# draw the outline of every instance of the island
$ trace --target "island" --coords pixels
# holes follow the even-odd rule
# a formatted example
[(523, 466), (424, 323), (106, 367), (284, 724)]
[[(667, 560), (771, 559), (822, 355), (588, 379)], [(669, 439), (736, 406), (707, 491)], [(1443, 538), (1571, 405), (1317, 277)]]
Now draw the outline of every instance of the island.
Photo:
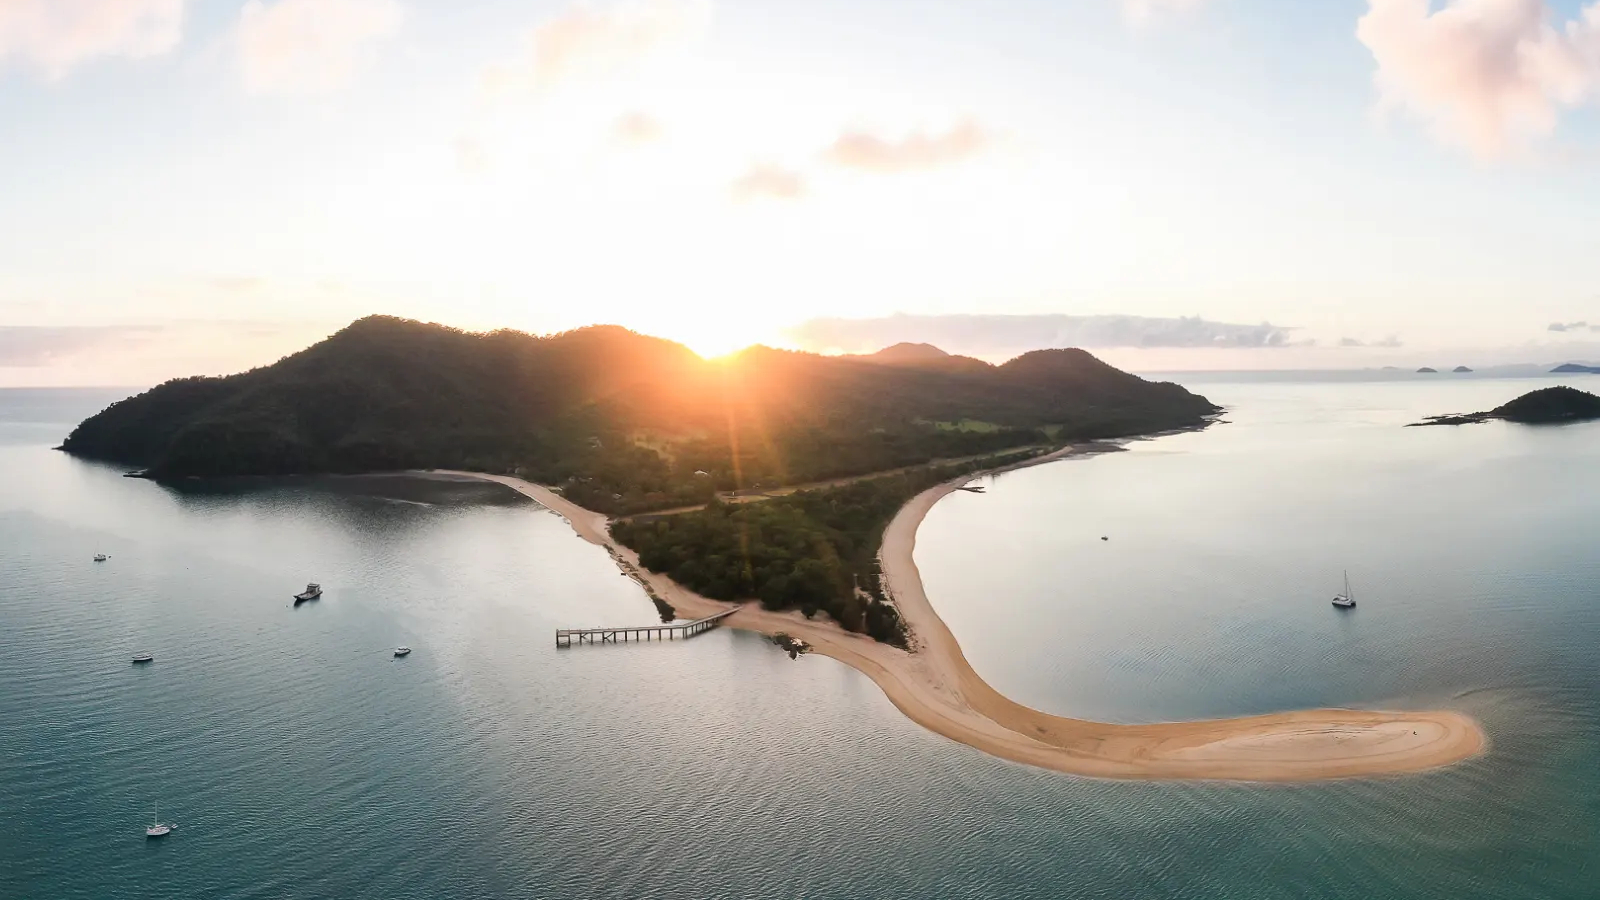
[(1417, 373), (1422, 374), (1437, 374), (1439, 370), (1429, 367), (1422, 367), (1417, 370)]
[(955, 458), (1201, 425), (1219, 408), (1176, 384), (1150, 382), (1110, 367), (1082, 350), (1059, 349), (1030, 352), (999, 366), (908, 344), (873, 355), (831, 357), (755, 346), (724, 360), (706, 361), (680, 344), (605, 325), (542, 337), (511, 331), (477, 333), (374, 315), (270, 366), (223, 378), (180, 378), (113, 405), (74, 428), (61, 447), (71, 454), (135, 466), (156, 479), (386, 471), (440, 467), (514, 472), (557, 487), (577, 502), (616, 515), (704, 503), (719, 491), (759, 490), (819, 482)]
[(392, 317), (368, 317), (273, 365), (222, 378), (180, 378), (113, 405), (77, 426), (61, 446), (74, 455), (126, 464), (157, 480), (447, 469), (510, 474), (549, 487), (574, 504), (617, 518), (614, 534), (641, 555), (642, 564), (718, 601), (757, 597), (768, 609), (796, 609), (895, 645), (907, 642), (895, 609), (883, 594), (876, 556), (883, 527), (918, 492), (962, 474), (1025, 463), (1073, 444), (1207, 425), (1220, 408), (1176, 384), (1145, 381), (1073, 348), (1033, 351), (999, 366), (920, 344), (900, 344), (871, 355), (834, 357), (754, 347), (723, 360), (707, 361), (680, 344), (612, 326), (594, 326), (542, 338), (510, 330), (482, 334)]
[(1407, 427), (1473, 424), (1498, 420), (1531, 425), (1562, 424), (1600, 419), (1600, 397), (1585, 391), (1565, 386), (1555, 386), (1534, 391), (1521, 396), (1491, 411), (1463, 414), (1431, 416)]
[(1177, 385), (1152, 383), (1112, 368), (1081, 350), (1038, 350), (997, 366), (913, 344), (866, 356), (828, 357), (755, 347), (726, 360), (705, 361), (678, 345), (608, 326), (543, 338), (510, 331), (480, 334), (382, 317), (362, 320), (306, 351), (238, 376), (176, 380), (119, 403), (79, 424), (61, 448), (76, 455), (138, 466), (154, 480), (410, 470), (419, 478), (488, 480), (507, 486), (567, 520), (580, 537), (601, 547), (666, 613), (696, 619), (724, 614), (726, 625), (778, 638), (786, 652), (831, 657), (871, 678), (897, 708), (926, 728), (1003, 759), (1068, 773), (1104, 778), (1302, 781), (1421, 772), (1481, 753), (1487, 740), (1475, 720), (1456, 711), (1304, 710), (1230, 719), (1128, 725), (1073, 719), (1032, 709), (1001, 695), (975, 672), (926, 595), (913, 556), (917, 527), (936, 503), (981, 476), (1119, 447), (1118, 440), (1207, 426), (1220, 409)]
[(1577, 363), (1567, 363), (1558, 366), (1550, 370), (1552, 374), (1589, 374), (1600, 373), (1600, 367), (1595, 367)]
[(1473, 373), (1473, 369), (1464, 365), (1461, 365), (1452, 370), (1453, 373), (1458, 374)]

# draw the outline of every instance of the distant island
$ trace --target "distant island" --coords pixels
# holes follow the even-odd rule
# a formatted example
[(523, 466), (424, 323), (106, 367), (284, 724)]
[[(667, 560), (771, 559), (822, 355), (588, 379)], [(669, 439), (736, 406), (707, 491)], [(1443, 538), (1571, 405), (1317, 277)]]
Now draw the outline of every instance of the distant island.
[(1550, 370), (1552, 374), (1596, 373), (1600, 373), (1600, 367), (1589, 366), (1576, 363), (1565, 363)]
[(1466, 414), (1433, 416), (1407, 427), (1472, 424), (1495, 420), (1500, 420), (1523, 424), (1559, 424), (1600, 419), (1600, 397), (1584, 391), (1564, 386), (1555, 386), (1534, 391), (1517, 398), (1491, 411)]
[(1461, 365), (1452, 370), (1456, 374), (1472, 373), (1474, 370), (1464, 365)]
[(1422, 367), (1417, 370), (1417, 373), (1422, 374), (1437, 374), (1437, 370), (1433, 368), (1429, 367)]
[(61, 446), (70, 454), (137, 466), (154, 479), (449, 469), (508, 474), (548, 486), (573, 503), (616, 518), (611, 532), (649, 568), (715, 600), (758, 599), (769, 608), (825, 614), (848, 630), (903, 646), (905, 629), (882, 593), (876, 556), (883, 527), (917, 493), (961, 474), (1023, 463), (1071, 443), (1201, 426), (1220, 409), (1176, 384), (1154, 383), (1120, 371), (1079, 350), (1038, 350), (997, 366), (921, 344), (901, 344), (872, 355), (832, 357), (754, 347), (725, 360), (707, 361), (681, 345), (612, 326), (596, 326), (542, 338), (514, 331), (476, 333), (389, 317), (369, 317), (273, 365), (224, 378), (181, 378), (115, 404), (77, 426)]

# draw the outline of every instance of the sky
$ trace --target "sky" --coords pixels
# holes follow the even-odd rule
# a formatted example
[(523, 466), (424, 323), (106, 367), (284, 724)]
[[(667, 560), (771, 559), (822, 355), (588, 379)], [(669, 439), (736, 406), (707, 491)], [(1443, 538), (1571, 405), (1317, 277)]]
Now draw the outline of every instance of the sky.
[(908, 321), (965, 351), (963, 325), (981, 316), (988, 334), (1041, 322), (1040, 343), (1076, 340), (1113, 362), (1137, 368), (1328, 368), (1556, 361), (1600, 356), (1600, 3), (1550, 0), (632, 0), (0, 0), (0, 385), (141, 384), (265, 365), (369, 313), (397, 314), (475, 330), (511, 327), (542, 334), (605, 321), (679, 340), (708, 355), (756, 342), (841, 351), (837, 320), (888, 344)]

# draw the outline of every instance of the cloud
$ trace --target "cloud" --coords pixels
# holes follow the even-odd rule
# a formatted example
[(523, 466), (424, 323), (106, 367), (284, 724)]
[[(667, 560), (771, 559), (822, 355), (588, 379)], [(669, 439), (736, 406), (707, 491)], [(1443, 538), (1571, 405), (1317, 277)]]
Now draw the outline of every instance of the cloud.
[(1403, 346), (1403, 342), (1395, 335), (1391, 335), (1380, 340), (1369, 342), (1354, 338), (1346, 337), (1340, 339), (1338, 346), (1342, 348), (1361, 348), (1365, 347), (1380, 348), (1398, 348)]
[(959, 163), (978, 155), (992, 144), (994, 138), (975, 121), (967, 118), (944, 133), (928, 133), (918, 130), (897, 140), (884, 138), (862, 130), (845, 131), (824, 153), (824, 159), (837, 166), (879, 173), (894, 173), (931, 168)]
[(456, 139), (454, 147), (458, 172), (467, 175), (479, 175), (489, 170), (490, 164), (487, 149), (480, 140), (464, 136)]
[(0, 326), (0, 368), (27, 368), (48, 366), (86, 351), (126, 342), (131, 339), (141, 339), (155, 332), (155, 328), (114, 326)]
[(219, 290), (229, 292), (251, 292), (266, 286), (267, 279), (256, 276), (230, 276), (218, 276), (208, 279), (210, 285)]
[(1559, 322), (1550, 324), (1546, 330), (1553, 332), (1581, 331), (1592, 328), (1586, 321), (1576, 321), (1578, 322), (1563, 323)]
[(1430, 124), (1442, 139), (1465, 147), (1482, 158), (1500, 158), (1554, 132), (1563, 109), (1578, 106), (1593, 97), (1600, 84), (1600, 2), (1585, 7), (1577, 17), (1556, 27), (1554, 10), (1543, 0), (1449, 0), (1436, 11), (1429, 0), (1369, 0), (1369, 10), (1359, 21), (1356, 34), (1378, 62), (1375, 78), (1382, 110), (1402, 109)]
[(512, 63), (492, 66), (484, 74), (484, 87), (492, 94), (544, 92), (573, 79), (607, 79), (627, 72), (654, 55), (697, 39), (710, 27), (710, 0), (640, 0), (602, 10), (586, 5), (574, 5), (565, 12), (536, 26), (527, 37), (527, 48), (523, 58)]
[(1119, 315), (902, 315), (871, 319), (824, 318), (811, 320), (788, 330), (787, 336), (802, 347), (820, 351), (869, 352), (900, 342), (931, 343), (951, 352), (987, 356), (1011, 355), (1045, 347), (1122, 348), (1275, 348), (1294, 346), (1290, 339), (1291, 329), (1268, 324), (1248, 325), (1213, 322), (1200, 318), (1154, 318)]
[(661, 122), (646, 113), (638, 111), (632, 111), (620, 116), (613, 125), (612, 136), (617, 143), (627, 146), (641, 146), (658, 140), (663, 134), (664, 128)]
[(1210, 0), (1123, 0), (1123, 6), (1130, 18), (1137, 22), (1143, 22), (1162, 15), (1184, 13), (1197, 9)]
[(800, 173), (771, 164), (757, 163), (730, 184), (730, 190), (734, 199), (744, 201), (763, 199), (775, 199), (792, 200), (804, 197), (808, 190), (804, 178)]
[(181, 41), (185, 0), (0, 0), (0, 64), (12, 58), (37, 69), (50, 79), (63, 78), (73, 67), (99, 57), (145, 58), (171, 52)]
[(169, 378), (200, 374), (215, 375), (242, 371), (269, 363), (297, 351), (337, 330), (343, 322), (300, 320), (158, 319), (114, 324), (79, 326), (37, 325), (0, 327), (0, 385), (67, 385), (156, 384)]
[(375, 44), (397, 33), (405, 14), (397, 0), (250, 0), (241, 8), (237, 33), (240, 72), (247, 90), (261, 94), (290, 94), (323, 92), (344, 87), (371, 54)]

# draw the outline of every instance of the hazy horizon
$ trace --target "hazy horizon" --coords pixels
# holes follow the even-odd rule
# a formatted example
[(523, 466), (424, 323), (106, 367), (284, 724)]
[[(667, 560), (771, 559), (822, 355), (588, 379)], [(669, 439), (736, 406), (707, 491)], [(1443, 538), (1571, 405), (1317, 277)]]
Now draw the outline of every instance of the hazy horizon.
[[(996, 343), (981, 336), (953, 334), (931, 339), (925, 326), (968, 325), (973, 317), (960, 316), (946, 323), (936, 316), (923, 321), (924, 329), (886, 330), (883, 338), (841, 346), (803, 340), (748, 345), (732, 353), (761, 346), (815, 353), (827, 356), (868, 355), (899, 344), (930, 345), (948, 354), (976, 358), (997, 366), (1034, 350), (1074, 348), (1085, 350), (1116, 367), (1145, 376), (1256, 376), (1322, 374), (1337, 376), (1412, 374), (1424, 366), (1449, 375), (1457, 365), (1466, 365), (1475, 375), (1496, 376), (1543, 375), (1562, 363), (1592, 364), (1583, 357), (1539, 358), (1517, 355), (1515, 350), (1499, 350), (1499, 358), (1484, 350), (1435, 359), (1397, 348), (1378, 348), (1398, 355), (1399, 363), (1374, 361), (1364, 365), (1353, 364), (1344, 348), (1319, 348), (1287, 343), (1266, 347), (1187, 346), (1181, 343), (1137, 347), (1096, 345), (1095, 341), (1062, 341), (1044, 333), (1031, 343), (1022, 340), (1006, 352), (993, 352)], [(341, 325), (302, 344), (235, 369), (171, 371), (168, 375), (145, 380), (91, 382), (64, 380), (0, 383), (0, 389), (60, 388), (145, 390), (173, 377), (229, 375), (272, 364), (330, 336), (345, 325)], [(850, 326), (863, 325), (869, 333), (878, 333), (878, 326), (892, 320), (846, 320)], [(41, 365), (29, 371), (58, 376), (63, 370)], [(1199, 327), (1228, 329), (1238, 327), (1220, 323), (1200, 322)], [(4, 349), (5, 328), (0, 327), (0, 350)], [(1322, 356), (1306, 355), (1306, 350), (1324, 350)], [(1345, 363), (1318, 366), (1319, 359)], [(1143, 320), (1133, 325), (1159, 324), (1158, 320)], [(538, 338), (557, 335), (524, 332)], [(617, 326), (604, 322), (585, 327)], [(1248, 364), (1229, 366), (1234, 360)], [(798, 328), (787, 332), (793, 338)]]

